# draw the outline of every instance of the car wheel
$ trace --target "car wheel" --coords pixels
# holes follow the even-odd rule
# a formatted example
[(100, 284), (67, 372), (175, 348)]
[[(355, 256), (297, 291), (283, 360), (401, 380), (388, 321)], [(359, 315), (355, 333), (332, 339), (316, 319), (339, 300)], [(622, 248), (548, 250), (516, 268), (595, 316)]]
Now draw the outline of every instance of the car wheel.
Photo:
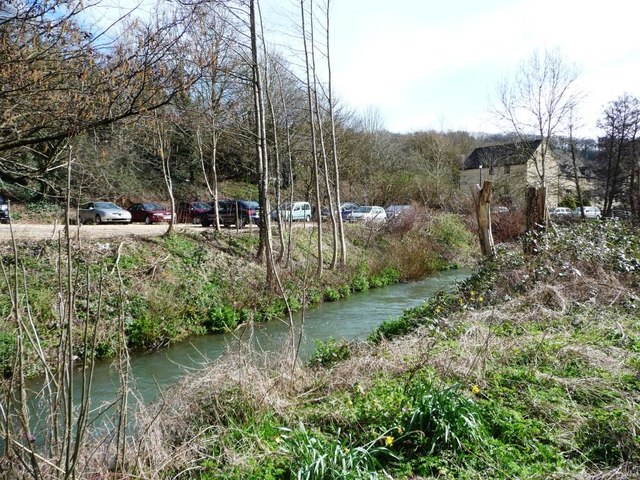
[(311, 220), (311, 216), (309, 215), (308, 214), (305, 218), (305, 222), (310, 222)]
[(201, 221), (201, 225), (204, 227), (209, 227), (211, 224), (207, 218), (205, 217), (203, 217)]
[(145, 224), (150, 225), (152, 222), (151, 217), (147, 215), (145, 218)]
[(102, 223), (102, 219), (101, 219), (100, 215), (96, 215), (94, 219), (94, 223), (97, 225), (100, 225)]

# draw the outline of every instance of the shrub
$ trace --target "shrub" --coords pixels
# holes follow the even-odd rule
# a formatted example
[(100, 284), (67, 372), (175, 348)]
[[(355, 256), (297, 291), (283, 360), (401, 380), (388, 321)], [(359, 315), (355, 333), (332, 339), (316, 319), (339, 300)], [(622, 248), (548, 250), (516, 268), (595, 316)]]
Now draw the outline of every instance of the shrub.
[(10, 332), (0, 332), (0, 376), (6, 378), (10, 377), (13, 372), (13, 366), (16, 349), (16, 337), (14, 333)]
[(231, 307), (224, 305), (220, 306), (214, 306), (208, 310), (206, 319), (203, 323), (207, 330), (214, 333), (217, 332), (225, 332), (233, 330), (238, 325), (240, 318), (239, 314)]
[(369, 289), (369, 281), (367, 277), (363, 272), (353, 277), (351, 284), (351, 289), (355, 292), (364, 291)]
[(340, 300), (341, 296), (340, 292), (336, 289), (332, 287), (326, 287), (324, 291), (323, 297), (325, 301), (335, 301)]
[(317, 366), (330, 367), (336, 364), (337, 362), (348, 359), (351, 355), (350, 347), (348, 342), (344, 341), (339, 342), (334, 339), (330, 339), (325, 342), (316, 339), (315, 343), (316, 351), (310, 359), (308, 363), (312, 366)]
[(396, 268), (392, 267), (388, 267), (376, 275), (372, 275), (369, 279), (369, 283), (371, 287), (376, 288), (397, 283), (400, 277), (400, 273)]
[(434, 217), (428, 233), (429, 237), (441, 246), (448, 247), (457, 247), (464, 250), (474, 241), (473, 236), (466, 227), (460, 215), (454, 214), (445, 214)]
[(135, 348), (145, 348), (159, 346), (161, 343), (160, 325), (156, 322), (149, 318), (147, 314), (128, 320), (125, 324), (125, 332), (127, 337), (127, 341), (130, 347)]
[(493, 237), (496, 242), (503, 243), (515, 240), (521, 237), (524, 233), (525, 228), (524, 221), (524, 215), (521, 209), (500, 214), (492, 215), (491, 220)]
[(635, 414), (622, 409), (613, 409), (609, 411), (597, 409), (593, 414), (579, 430), (576, 435), (576, 442), (583, 455), (596, 464), (603, 466), (615, 466), (627, 462), (636, 463), (640, 462), (640, 440), (636, 432), (640, 426)]
[(386, 478), (385, 474), (379, 474), (378, 469), (382, 470), (380, 458), (386, 456), (394, 457), (386, 447), (377, 445), (379, 438), (365, 445), (359, 445), (348, 436), (344, 437), (339, 430), (335, 436), (328, 436), (318, 432), (311, 432), (301, 425), (294, 430), (283, 428), (282, 433), (281, 451), (291, 457), (290, 472), (292, 477), (286, 477), (308, 480), (360, 480), (382, 478)]
[(430, 454), (437, 451), (461, 449), (466, 441), (478, 441), (482, 435), (482, 429), (479, 410), (473, 401), (462, 393), (457, 385), (439, 389), (429, 382), (414, 382), (409, 389), (407, 396), (409, 400), (410, 408), (399, 420), (400, 427), (408, 433), (407, 437), (409, 441)]

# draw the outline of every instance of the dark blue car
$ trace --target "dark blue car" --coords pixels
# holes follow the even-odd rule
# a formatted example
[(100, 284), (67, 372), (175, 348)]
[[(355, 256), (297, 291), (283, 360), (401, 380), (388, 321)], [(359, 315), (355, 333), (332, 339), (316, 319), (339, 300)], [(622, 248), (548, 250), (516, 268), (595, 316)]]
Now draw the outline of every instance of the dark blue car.
[[(341, 216), (343, 221), (346, 220), (349, 215), (355, 210), (361, 206), (357, 203), (353, 202), (343, 202), (340, 206), (340, 210)], [(321, 209), (321, 218), (326, 221), (329, 217), (329, 208), (325, 207)]]
[[(260, 225), (260, 208), (258, 202), (247, 200), (226, 199), (218, 201), (218, 215), (221, 226), (228, 226), (235, 225), (239, 228), (243, 228), (249, 224)], [(215, 218), (213, 209), (212, 209), (201, 217), (201, 226), (206, 227), (213, 225)]]

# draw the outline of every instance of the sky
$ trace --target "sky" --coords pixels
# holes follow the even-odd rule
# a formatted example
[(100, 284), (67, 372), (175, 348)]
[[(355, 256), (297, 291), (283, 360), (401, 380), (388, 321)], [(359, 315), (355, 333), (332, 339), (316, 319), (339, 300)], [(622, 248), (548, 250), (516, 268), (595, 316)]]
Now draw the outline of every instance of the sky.
[(484, 132), (503, 131), (492, 112), (499, 81), (512, 75), (519, 64), (531, 57), (534, 51), (557, 50), (568, 63), (575, 64), (579, 72), (577, 87), (585, 95), (579, 111), (583, 126), (576, 135), (595, 137), (598, 133), (596, 123), (606, 105), (624, 93), (640, 97), (640, 38), (637, 34), (637, 21), (640, 5), (632, 0), (611, 0), (596, 2), (564, 0), (331, 0), (330, 19), (331, 51), (334, 91), (343, 103), (360, 112), (376, 109), (386, 129), (401, 133), (425, 130)]
[[(632, 0), (583, 1), (569, 0), (330, 0), (331, 62), (334, 94), (343, 105), (362, 114), (372, 111), (377, 112), (383, 127), (389, 131), (403, 133), (425, 130), (483, 132), (489, 133), (506, 131), (492, 113), (499, 82), (513, 76), (517, 67), (535, 52), (556, 51), (570, 64), (574, 64), (580, 74), (576, 86), (583, 96), (578, 113), (581, 120), (576, 136), (595, 138), (599, 132), (596, 125), (607, 104), (626, 93), (640, 98), (640, 36), (636, 35), (640, 4)], [(280, 39), (292, 36), (292, 23), (299, 23), (299, 0), (259, 0), (264, 12), (267, 41), (277, 45)], [(154, 0), (108, 0), (105, 5), (140, 5)], [(313, 0), (316, 5), (324, 4), (327, 0)]]

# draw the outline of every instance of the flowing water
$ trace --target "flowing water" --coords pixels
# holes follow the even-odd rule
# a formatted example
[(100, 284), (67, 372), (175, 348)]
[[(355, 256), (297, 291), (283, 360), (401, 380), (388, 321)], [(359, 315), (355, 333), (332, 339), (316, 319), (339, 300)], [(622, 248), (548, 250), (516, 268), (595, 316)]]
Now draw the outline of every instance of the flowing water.
[[(419, 281), (393, 285), (354, 294), (342, 300), (321, 304), (305, 312), (301, 358), (307, 358), (312, 352), (315, 340), (341, 339), (350, 340), (366, 338), (370, 332), (386, 320), (398, 317), (404, 310), (418, 305), (440, 290), (449, 288), (469, 275), (468, 271), (450, 270)], [(241, 333), (198, 336), (158, 352), (135, 356), (131, 360), (132, 377), (137, 391), (146, 402), (156, 397), (158, 392), (175, 383), (189, 371), (200, 368), (206, 359), (213, 360), (223, 353), (237, 338)], [(96, 365), (92, 396), (93, 405), (114, 399), (118, 383), (117, 375), (109, 363)], [(256, 325), (255, 338), (261, 348), (266, 351), (277, 350), (287, 338), (290, 328), (285, 322), (272, 321)], [(301, 316), (299, 312), (294, 318), (298, 327), (301, 322)]]
[[(453, 288), (456, 282), (464, 280), (469, 275), (469, 271), (451, 270), (414, 282), (393, 285), (354, 294), (344, 299), (319, 305), (305, 312), (303, 321), (300, 312), (294, 318), (298, 332), (302, 324), (303, 339), (299, 354), (304, 359), (312, 354), (316, 340), (351, 340), (364, 339), (378, 326), (385, 321), (397, 317), (406, 309), (419, 305), (438, 291)], [(139, 399), (146, 403), (153, 401), (157, 396), (190, 372), (203, 368), (207, 361), (215, 359), (226, 351), (242, 334), (242, 330), (230, 334), (197, 336), (161, 351), (133, 356), (130, 361), (131, 369), (131, 385)], [(103, 410), (104, 406), (113, 402), (117, 395), (118, 387), (118, 374), (111, 362), (102, 362), (95, 366), (91, 396), (91, 405), (97, 408), (92, 416), (111, 415)], [(264, 351), (275, 351), (283, 345), (289, 335), (290, 327), (284, 321), (272, 321), (254, 326), (253, 336), (257, 345)], [(80, 386), (80, 374), (76, 373), (76, 387)], [(41, 410), (33, 404), (32, 413), (41, 418), (34, 410)], [(79, 388), (74, 395), (77, 400), (80, 396)], [(98, 420), (93, 427), (97, 427), (102, 422)]]

